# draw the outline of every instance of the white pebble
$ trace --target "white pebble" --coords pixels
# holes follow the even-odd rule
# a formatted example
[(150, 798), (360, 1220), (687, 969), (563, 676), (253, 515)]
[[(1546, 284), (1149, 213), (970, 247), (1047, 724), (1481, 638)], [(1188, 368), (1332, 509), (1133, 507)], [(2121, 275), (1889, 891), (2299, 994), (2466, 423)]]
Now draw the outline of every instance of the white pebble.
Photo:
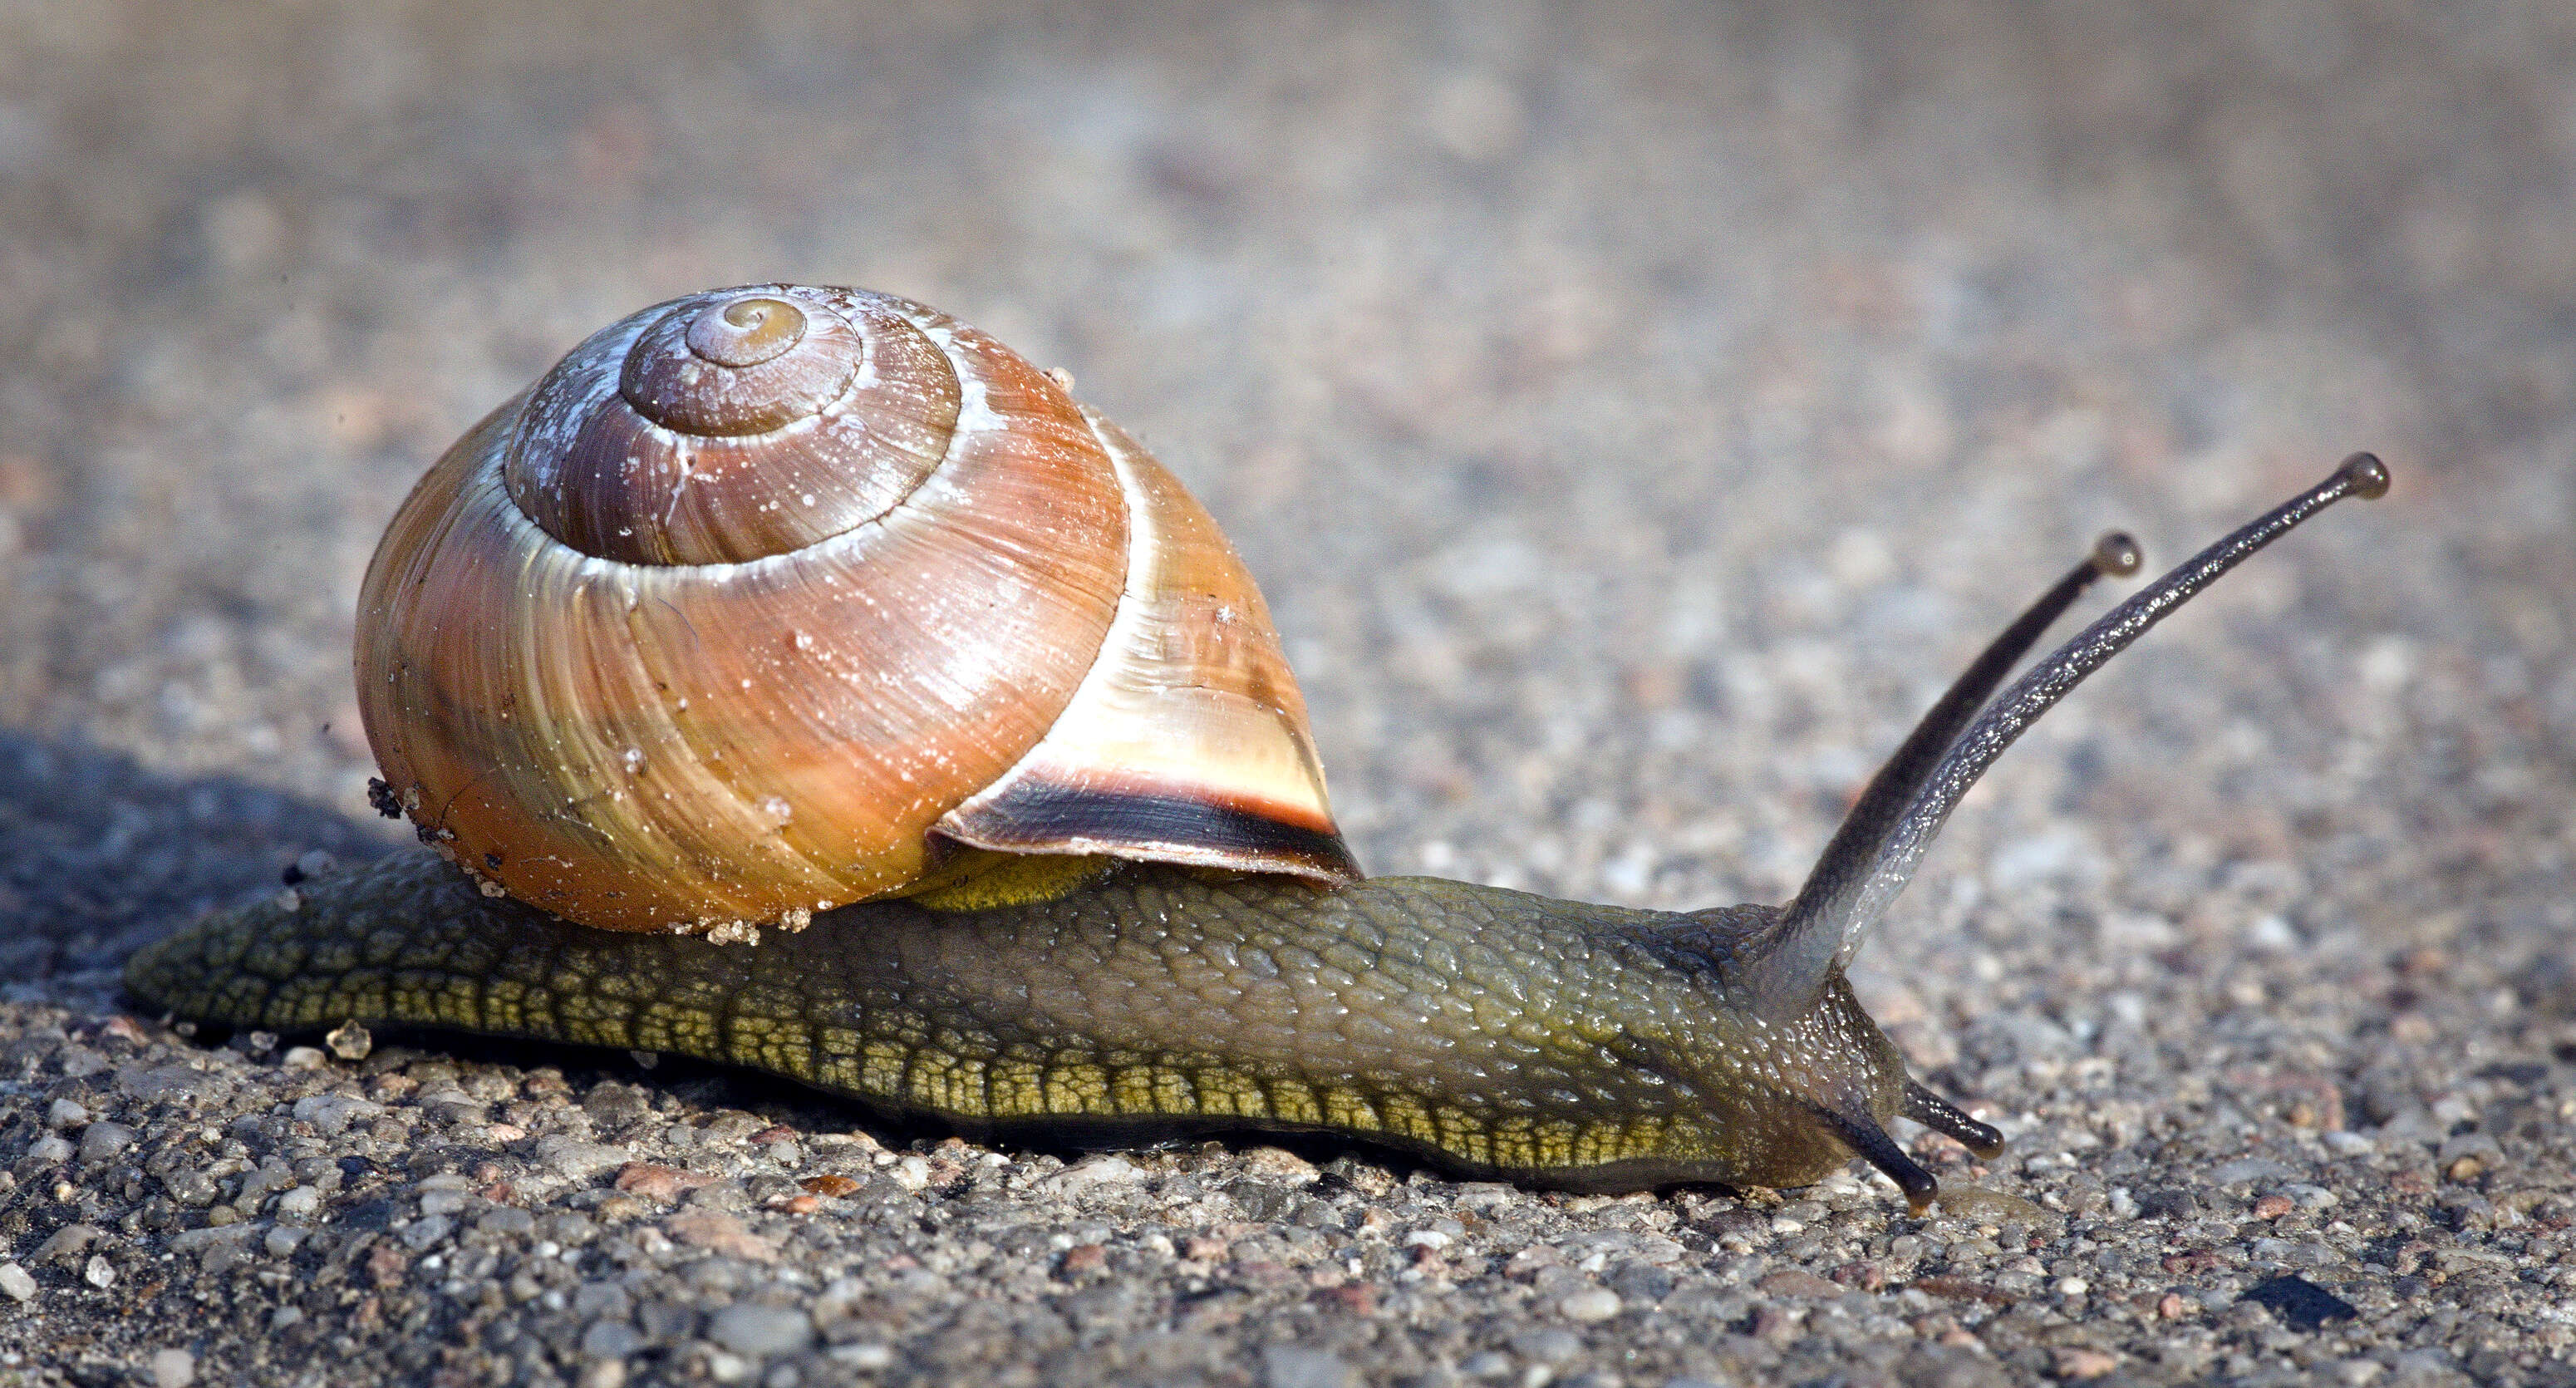
[(280, 1216), (291, 1217), (309, 1217), (318, 1211), (320, 1200), (319, 1190), (310, 1186), (296, 1186), (284, 1192), (277, 1198), (275, 1209)]
[(1047, 1178), (1040, 1185), (1049, 1193), (1063, 1196), (1076, 1195), (1096, 1187), (1130, 1185), (1144, 1180), (1146, 1172), (1122, 1156), (1111, 1154), (1090, 1157)]
[(0, 1265), (0, 1291), (16, 1302), (23, 1303), (32, 1300), (38, 1289), (35, 1280), (23, 1267), (13, 1262)]
[(760, 1358), (801, 1352), (813, 1342), (814, 1330), (810, 1316), (801, 1309), (753, 1304), (736, 1304), (717, 1313), (710, 1321), (709, 1336), (730, 1351), (747, 1357)]
[(116, 1279), (115, 1270), (103, 1255), (93, 1255), (88, 1261), (83, 1273), (84, 1281), (96, 1288), (103, 1290), (113, 1285)]
[(1563, 1298), (1559, 1304), (1560, 1311), (1567, 1319), (1580, 1323), (1589, 1324), (1607, 1320), (1618, 1315), (1622, 1308), (1621, 1298), (1615, 1293), (1603, 1288), (1593, 1288), (1572, 1293)]
[(292, 1070), (320, 1070), (327, 1064), (325, 1054), (319, 1048), (299, 1045), (288, 1049), (283, 1055), (281, 1063), (284, 1068)]
[(157, 1351), (151, 1356), (150, 1371), (155, 1388), (188, 1388), (196, 1379), (196, 1364), (193, 1355), (187, 1350), (172, 1348)]

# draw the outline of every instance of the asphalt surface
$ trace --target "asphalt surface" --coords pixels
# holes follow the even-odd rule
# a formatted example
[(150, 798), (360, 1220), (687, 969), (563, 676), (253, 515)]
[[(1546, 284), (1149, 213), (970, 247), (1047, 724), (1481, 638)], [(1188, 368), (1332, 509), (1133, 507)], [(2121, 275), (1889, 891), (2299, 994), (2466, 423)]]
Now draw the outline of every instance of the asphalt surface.
[[(0, 1383), (748, 1383), (1554, 1384), (2576, 1381), (2576, 965), (2576, 544), (2576, 22), (2558, 5), (2134, 5), (902, 7), (14, 5), (0, 27)], [(394, 843), (368, 812), (347, 660), (356, 581), (386, 516), (441, 446), (597, 325), (682, 291), (771, 278), (879, 286), (947, 308), (1014, 344), (1149, 442), (1224, 523), (1262, 582), (1302, 678), (1341, 817), (1364, 863), (1643, 906), (1784, 899), (1877, 758), (2009, 611), (2114, 524), (2166, 563), (2367, 447), (2396, 472), (2387, 500), (2339, 508), (2221, 584), (2048, 718), (1968, 801), (1855, 971), (1861, 993), (1918, 1067), (2011, 1135), (1990, 1166), (1921, 1141), (1947, 1178), (2017, 1198), (1923, 1221), (1862, 1167), (1813, 1189), (1587, 1199), (1452, 1182), (1366, 1149), (1239, 1142), (1107, 1154), (952, 1142), (786, 1086), (632, 1057), (390, 1036), (353, 1062), (302, 1038), (180, 1036), (118, 994), (124, 955), (206, 910)]]

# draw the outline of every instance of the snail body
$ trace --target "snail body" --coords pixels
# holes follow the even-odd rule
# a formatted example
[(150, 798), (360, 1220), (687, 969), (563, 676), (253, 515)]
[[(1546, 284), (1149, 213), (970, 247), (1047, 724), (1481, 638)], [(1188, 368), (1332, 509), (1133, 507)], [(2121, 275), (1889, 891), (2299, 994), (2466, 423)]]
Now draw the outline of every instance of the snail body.
[(1582, 1189), (1805, 1184), (1860, 1155), (1922, 1206), (1939, 1188), (1887, 1133), (1904, 1116), (1991, 1154), (2001, 1135), (1909, 1079), (1901, 1056), (1851, 995), (1844, 968), (1969, 784), (2048, 706), (2202, 586), (2330, 502), (2385, 491), (2386, 470), (2367, 454), (2168, 573), (1996, 693), (2012, 668), (2095, 577), (2136, 568), (2134, 545), (2109, 536), (1974, 661), (1864, 792), (1794, 902), (1668, 914), (1570, 902), (1432, 878), (1362, 878), (1333, 825), (1302, 705), (1257, 592), (1203, 510), (1133, 441), (1000, 345), (918, 304), (862, 292), (763, 285), (659, 305), (598, 334), (453, 448), (405, 503), (370, 569), (361, 610), (358, 675), (387, 810), (408, 815), (431, 848), (310, 883), (287, 899), (224, 912), (134, 957), (128, 989), (175, 1014), (284, 1031), (362, 1020), (669, 1052), (744, 1065), (975, 1128), (1030, 1122), (1111, 1131), (1211, 1127), (1331, 1131), (1411, 1150), (1456, 1171)]
[(136, 990), (177, 1012), (287, 1030), (328, 1028), (350, 1017), (676, 1054), (754, 1068), (971, 1129), (1028, 1123), (1103, 1138), (1195, 1128), (1333, 1131), (1408, 1150), (1464, 1174), (1608, 1191), (1687, 1181), (1788, 1186), (1817, 1180), (1849, 1159), (1852, 1140), (1818, 1114), (1865, 1113), (1881, 1127), (1907, 1103), (1903, 1062), (1838, 980), (1808, 1013), (1774, 1032), (1725, 997), (1725, 952), (1759, 922), (1760, 910), (1697, 917), (1584, 905), (1437, 879), (1384, 877), (1326, 891), (1286, 878), (1135, 863), (1049, 901), (957, 913), (898, 899), (845, 907), (749, 947), (577, 927), (513, 901), (489, 899), (434, 856), (408, 852), (380, 866), (302, 883), (294, 912), (266, 901), (181, 938), (138, 966)]

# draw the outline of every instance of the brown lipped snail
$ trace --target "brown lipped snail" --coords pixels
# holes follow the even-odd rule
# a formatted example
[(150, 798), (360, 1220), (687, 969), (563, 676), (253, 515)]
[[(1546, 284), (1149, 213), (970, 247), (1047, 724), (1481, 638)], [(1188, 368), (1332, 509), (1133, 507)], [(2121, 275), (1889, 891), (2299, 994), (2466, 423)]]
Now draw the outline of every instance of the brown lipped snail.
[(2217, 576), (2338, 498), (2383, 494), (2388, 471), (2368, 453), (2159, 578), (2005, 686), (2006, 675), (2095, 577), (2135, 571), (2137, 547), (2112, 534), (1978, 656), (1868, 784), (1793, 902), (1671, 913), (1574, 903), (1436, 878), (1363, 878), (1334, 825), (1299, 694), (1260, 596), (1208, 516), (1135, 441), (994, 340), (919, 304), (868, 292), (774, 285), (710, 292), (650, 308), (598, 333), (459, 441), (411, 493), (367, 572), (359, 615), (358, 682), (387, 812), (407, 815), (429, 846), (210, 919), (134, 958), (128, 988), (179, 1015), (283, 1031), (360, 1020), (667, 1052), (750, 1066), (972, 1129), (1027, 1123), (1104, 1138), (1195, 1128), (1328, 1131), (1412, 1151), (1451, 1171), (1576, 1189), (1807, 1184), (1860, 1155), (1923, 1207), (1939, 1187), (1887, 1132), (1901, 1115), (1991, 1155), (2002, 1137), (1919, 1084), (1853, 995), (1844, 970), (1970, 785), (2047, 707)]

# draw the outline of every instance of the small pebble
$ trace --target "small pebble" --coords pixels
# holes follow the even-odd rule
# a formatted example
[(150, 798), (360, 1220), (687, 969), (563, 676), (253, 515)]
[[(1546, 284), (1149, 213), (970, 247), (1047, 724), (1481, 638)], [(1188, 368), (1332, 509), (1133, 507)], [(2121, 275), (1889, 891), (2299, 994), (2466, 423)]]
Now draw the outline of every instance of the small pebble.
[(559, 1174), (571, 1179), (585, 1180), (601, 1172), (623, 1166), (631, 1160), (632, 1153), (624, 1146), (551, 1138), (540, 1141), (537, 1158)]
[(196, 1361), (191, 1353), (182, 1349), (170, 1348), (157, 1351), (150, 1358), (150, 1372), (155, 1388), (188, 1388), (196, 1379)]
[(1251, 1148), (1243, 1154), (1245, 1168), (1254, 1175), (1281, 1178), (1298, 1183), (1314, 1181), (1319, 1175), (1316, 1166), (1284, 1148), (1264, 1145)]
[(1604, 1288), (1591, 1288), (1569, 1294), (1559, 1302), (1559, 1311), (1569, 1320), (1584, 1324), (1596, 1323), (1616, 1317), (1622, 1309), (1622, 1300), (1617, 1294)]
[(38, 1288), (33, 1276), (16, 1262), (0, 1264), (0, 1293), (19, 1303), (29, 1302), (36, 1295)]
[(2086, 1380), (2102, 1377), (2114, 1371), (2118, 1367), (2116, 1357), (2096, 1349), (2077, 1347), (2056, 1349), (2053, 1358), (2053, 1369), (2056, 1377), (2069, 1380)]
[(1762, 1278), (1756, 1288), (1767, 1296), (1818, 1299), (1830, 1299), (1843, 1295), (1844, 1287), (1801, 1268), (1785, 1267), (1776, 1270)]
[(316, 1047), (300, 1045), (288, 1049), (281, 1058), (282, 1067), (290, 1070), (309, 1071), (323, 1069), (328, 1062), (324, 1052)]
[(1351, 1388), (1356, 1381), (1351, 1367), (1329, 1352), (1297, 1345), (1273, 1345), (1262, 1351), (1263, 1388)]
[(432, 1215), (415, 1220), (401, 1230), (399, 1236), (405, 1245), (415, 1251), (425, 1250), (444, 1239), (453, 1230), (453, 1219), (443, 1215)]
[(84, 1165), (94, 1161), (105, 1161), (134, 1145), (134, 1128), (128, 1128), (122, 1123), (90, 1123), (90, 1128), (80, 1135), (80, 1160)]
[(1090, 1157), (1046, 1179), (1041, 1187), (1054, 1195), (1076, 1195), (1095, 1188), (1131, 1185), (1144, 1179), (1145, 1171), (1125, 1157), (1113, 1153)]
[(332, 1053), (345, 1061), (363, 1061), (373, 1050), (372, 1036), (367, 1029), (352, 1019), (325, 1035), (325, 1043)]
[(46, 1126), (55, 1129), (77, 1128), (89, 1122), (90, 1114), (82, 1104), (67, 1098), (56, 1098), (49, 1104), (46, 1114)]
[(72, 1144), (58, 1135), (48, 1134), (31, 1144), (27, 1152), (27, 1160), (34, 1163), (47, 1164), (59, 1164), (67, 1161), (73, 1156), (75, 1149)]
[(629, 1162), (620, 1168), (613, 1184), (616, 1190), (666, 1202), (677, 1200), (681, 1195), (713, 1183), (714, 1177), (675, 1167), (653, 1163)]
[(116, 1279), (115, 1269), (103, 1255), (91, 1255), (83, 1271), (83, 1280), (93, 1287), (103, 1290), (113, 1285)]
[(580, 1344), (581, 1353), (588, 1360), (620, 1360), (644, 1348), (646, 1341), (634, 1325), (622, 1318), (602, 1318), (593, 1322), (583, 1334)]
[(800, 1352), (812, 1342), (814, 1331), (811, 1318), (804, 1310), (753, 1304), (736, 1304), (716, 1314), (709, 1326), (709, 1337), (735, 1353), (751, 1357), (765, 1357)]
[(60, 1261), (67, 1266), (102, 1236), (101, 1229), (85, 1223), (75, 1222), (60, 1227), (37, 1246), (32, 1257), (39, 1261)]
[(1512, 1336), (1511, 1348), (1530, 1359), (1547, 1365), (1560, 1365), (1571, 1361), (1582, 1353), (1583, 1341), (1581, 1337), (1561, 1328), (1547, 1327), (1529, 1333)]

